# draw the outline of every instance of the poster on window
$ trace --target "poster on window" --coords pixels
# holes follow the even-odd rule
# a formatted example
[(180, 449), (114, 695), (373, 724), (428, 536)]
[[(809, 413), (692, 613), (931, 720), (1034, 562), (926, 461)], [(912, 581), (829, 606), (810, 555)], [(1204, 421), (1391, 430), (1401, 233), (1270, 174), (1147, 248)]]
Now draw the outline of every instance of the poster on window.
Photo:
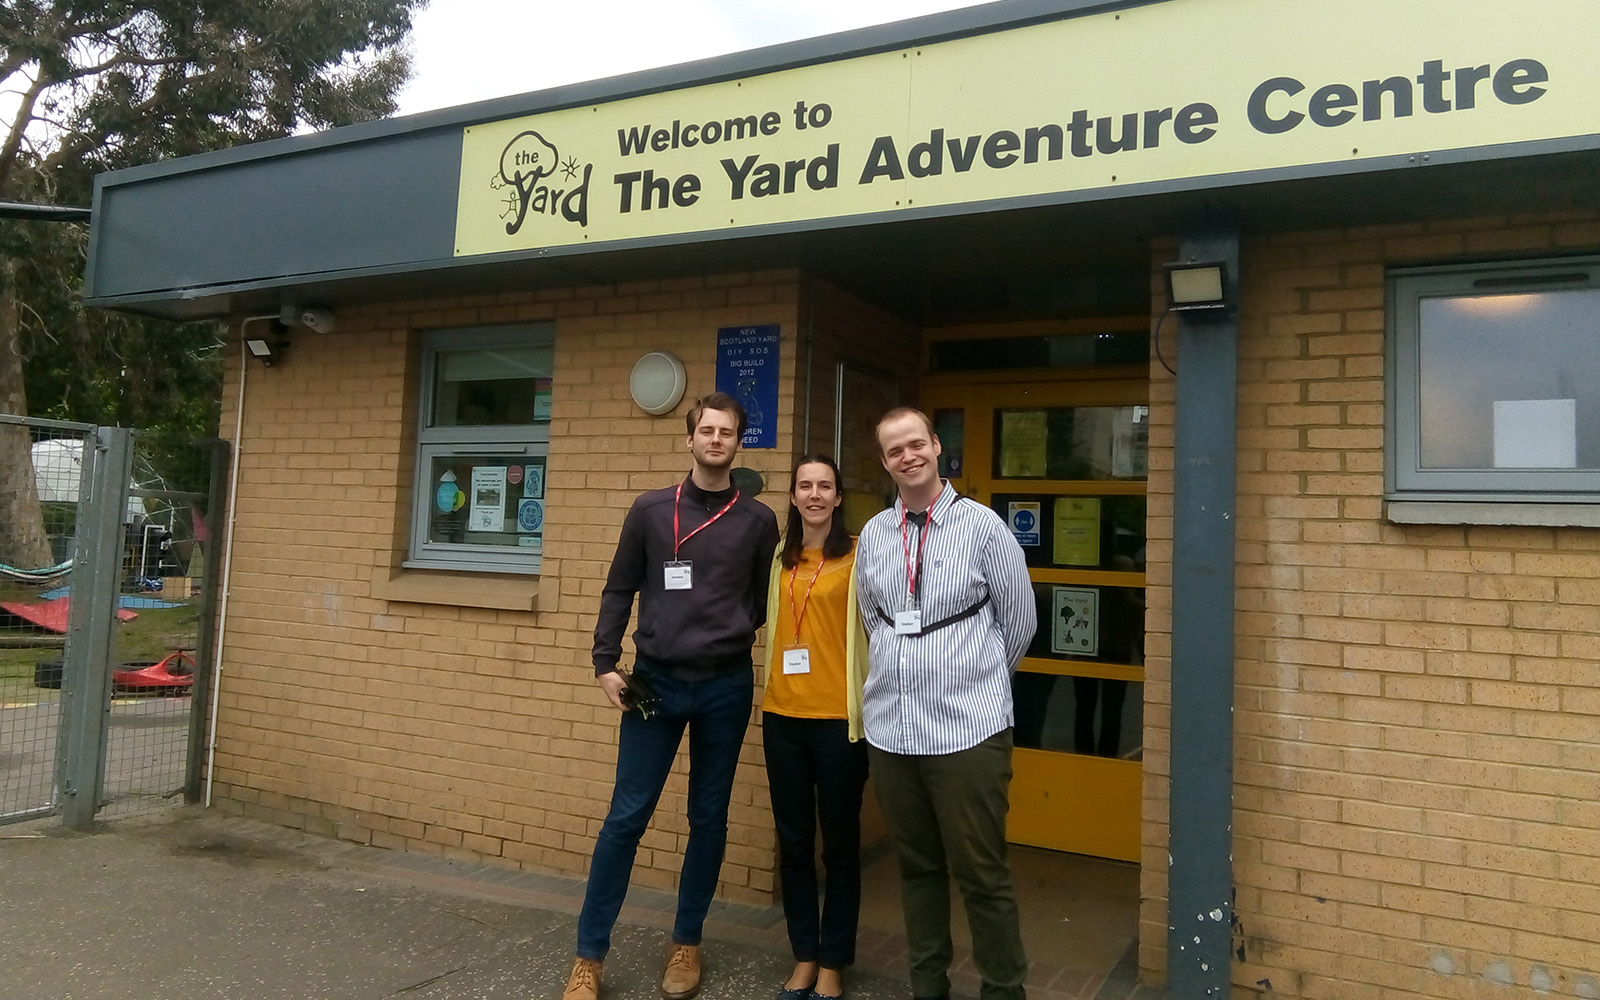
[(1001, 412), (1000, 475), (1007, 478), (1038, 478), (1046, 475), (1047, 453), (1047, 416), (1045, 410), (1006, 410)]
[(1012, 502), (1008, 504), (1007, 523), (1019, 546), (1026, 547), (1037, 547), (1040, 543), (1041, 502)]
[(1101, 502), (1099, 498), (1056, 498), (1054, 509), (1054, 539), (1053, 560), (1055, 564), (1098, 567), (1101, 561), (1100, 545), (1101, 531)]
[(1577, 400), (1567, 399), (1498, 400), (1493, 401), (1493, 463), (1495, 468), (1533, 468), (1572, 469), (1577, 467)]
[(470, 509), (467, 530), (474, 532), (499, 532), (504, 530), (507, 482), (507, 470), (505, 466), (495, 465), (481, 465), (473, 468), (471, 474)]
[(1052, 587), (1052, 651), (1058, 654), (1094, 657), (1098, 655), (1098, 590), (1090, 588), (1058, 587)]
[(517, 523), (519, 533), (526, 534), (534, 534), (542, 532), (544, 521), (544, 505), (542, 500), (524, 498), (519, 501)]

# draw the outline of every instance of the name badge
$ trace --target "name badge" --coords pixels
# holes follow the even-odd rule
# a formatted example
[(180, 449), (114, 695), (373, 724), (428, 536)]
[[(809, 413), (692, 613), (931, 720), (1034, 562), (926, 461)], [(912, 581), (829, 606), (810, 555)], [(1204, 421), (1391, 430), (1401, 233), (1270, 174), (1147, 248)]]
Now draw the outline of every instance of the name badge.
[(903, 610), (896, 613), (894, 623), (894, 631), (896, 635), (918, 635), (921, 631), (921, 614), (919, 610)]
[(791, 647), (783, 650), (783, 671), (784, 675), (801, 674), (808, 674), (810, 670), (809, 659), (809, 651), (807, 647)]
[(692, 589), (692, 561), (666, 561), (664, 565), (664, 589), (668, 591)]

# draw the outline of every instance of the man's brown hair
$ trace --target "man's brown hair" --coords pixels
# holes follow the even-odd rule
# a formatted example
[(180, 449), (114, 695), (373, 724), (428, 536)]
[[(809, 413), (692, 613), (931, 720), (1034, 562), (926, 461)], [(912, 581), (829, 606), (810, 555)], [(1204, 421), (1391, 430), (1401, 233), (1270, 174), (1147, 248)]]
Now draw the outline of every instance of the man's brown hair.
[(718, 391), (697, 399), (686, 415), (687, 434), (694, 435), (704, 411), (710, 409), (732, 413), (736, 418), (738, 435), (742, 440), (748, 425), (747, 413), (741, 403), (732, 395)]
[(927, 431), (930, 441), (937, 437), (933, 422), (926, 413), (914, 407), (906, 406), (900, 406), (890, 410), (880, 418), (875, 428), (875, 437), (880, 447), (880, 455), (883, 450), (881, 436), (881, 429), (885, 424), (903, 417), (913, 415), (920, 419)]

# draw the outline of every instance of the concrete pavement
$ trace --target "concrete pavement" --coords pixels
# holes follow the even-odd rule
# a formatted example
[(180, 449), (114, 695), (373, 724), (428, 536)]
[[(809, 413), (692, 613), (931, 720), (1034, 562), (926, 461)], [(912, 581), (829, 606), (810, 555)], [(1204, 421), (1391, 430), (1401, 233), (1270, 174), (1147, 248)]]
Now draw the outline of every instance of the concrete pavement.
[[(569, 968), (581, 880), (478, 866), (344, 843), (199, 808), (175, 808), (104, 824), (95, 833), (68, 834), (52, 818), (0, 829), (0, 1000), (266, 1000), (300, 998), (443, 1000), (557, 1000)], [(777, 908), (717, 904), (706, 927), (704, 999), (759, 1000), (772, 996), (791, 965)], [(605, 971), (605, 1000), (656, 999), (673, 901), (665, 892), (631, 892)], [(895, 963), (881, 961), (851, 973), (847, 993), (856, 1000), (903, 1000), (910, 995), (900, 975), (884, 975)], [(1104, 1000), (1159, 996), (1146, 988), (1108, 982), (1095, 992)], [(1031, 988), (1031, 996), (1051, 998), (1057, 991)]]

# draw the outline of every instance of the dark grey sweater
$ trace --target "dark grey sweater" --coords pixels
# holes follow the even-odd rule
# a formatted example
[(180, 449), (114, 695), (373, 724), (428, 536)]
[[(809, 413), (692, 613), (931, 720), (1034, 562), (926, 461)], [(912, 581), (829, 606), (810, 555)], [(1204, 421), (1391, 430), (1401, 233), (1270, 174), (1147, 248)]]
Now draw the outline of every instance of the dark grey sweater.
[[(676, 486), (645, 493), (636, 499), (626, 517), (602, 595), (592, 655), (596, 676), (615, 670), (621, 655), (621, 642), (636, 593), (639, 607), (634, 643), (641, 658), (686, 680), (749, 666), (755, 632), (763, 624), (770, 567), (778, 536), (777, 519), (769, 507), (744, 494), (720, 519), (681, 544), (677, 558), (692, 562), (693, 588), (687, 591), (666, 591), (663, 565), (673, 559), (673, 508)], [(704, 524), (733, 497), (733, 490), (711, 493), (701, 491), (689, 477), (683, 484), (678, 533), (683, 536)]]

